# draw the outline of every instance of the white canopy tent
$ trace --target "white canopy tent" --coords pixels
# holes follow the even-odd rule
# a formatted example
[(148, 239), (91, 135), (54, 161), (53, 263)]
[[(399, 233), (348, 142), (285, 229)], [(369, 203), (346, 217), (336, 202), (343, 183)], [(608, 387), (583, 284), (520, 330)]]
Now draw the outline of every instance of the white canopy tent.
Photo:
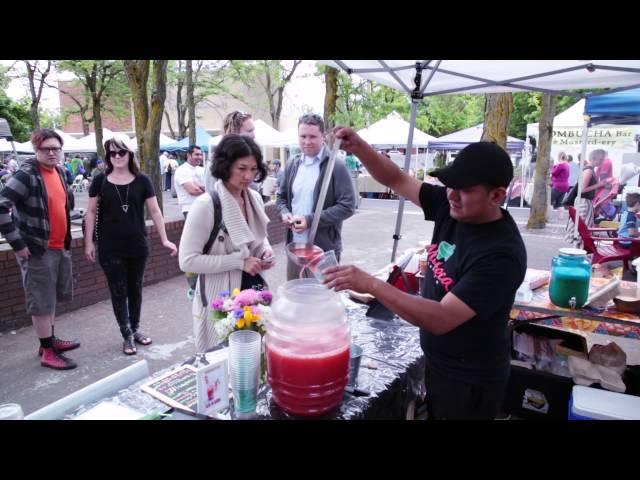
[(282, 132), (283, 137), (285, 142), (285, 146), (292, 147), (292, 146), (296, 147), (299, 146), (299, 142), (298, 127), (293, 127)]
[(66, 151), (73, 152), (75, 147), (78, 145), (79, 140), (72, 136), (59, 129), (55, 129), (55, 132), (62, 138), (63, 142), (63, 150)]
[[(34, 153), (33, 147), (29, 141), (21, 143), (14, 142), (15, 150), (18, 154), (23, 153)], [(7, 152), (13, 153), (14, 151), (13, 147), (10, 141), (8, 141), (4, 138), (0, 138), (0, 152), (4, 153)]]
[[(176, 143), (176, 140), (168, 136), (161, 133), (160, 134), (159, 138), (160, 150), (162, 150), (163, 145), (167, 145)], [(131, 140), (134, 145), (137, 145), (137, 138), (135, 135)]]
[[(66, 150), (78, 152), (97, 152), (96, 138), (95, 133), (90, 133), (90, 134), (77, 140), (73, 150), (66, 148), (64, 149)], [(103, 142), (113, 137), (115, 133), (107, 128), (102, 128), (102, 140)]]
[[(640, 60), (551, 60), (547, 61), (533, 60), (323, 60), (322, 63), (405, 92), (410, 95), (412, 104), (410, 121), (411, 127), (415, 126), (417, 104), (425, 96), (459, 93), (492, 93), (526, 91), (536, 91), (580, 97), (588, 96), (566, 90), (601, 88), (614, 88), (608, 92), (634, 88), (640, 86)], [(400, 197), (392, 255), (392, 262), (395, 258), (404, 207), (404, 198)], [(413, 127), (409, 132), (407, 145), (413, 145)], [(409, 170), (410, 154), (405, 156), (405, 171)], [(582, 144), (583, 157), (586, 150), (586, 134)]]
[[(374, 123), (368, 127), (358, 131), (359, 135), (370, 144), (387, 148), (399, 147), (403, 148), (407, 148), (407, 140), (411, 126), (408, 122), (403, 119), (397, 112), (393, 111), (386, 117)], [(421, 131), (414, 128), (413, 146), (427, 147), (430, 142), (437, 140), (436, 138)]]
[[(255, 128), (255, 141), (262, 147), (271, 147), (276, 148), (283, 147), (288, 145), (286, 137), (279, 131), (275, 129), (260, 119), (256, 119), (254, 122)], [(209, 146), (214, 148), (220, 142), (224, 135), (219, 135), (210, 139)]]

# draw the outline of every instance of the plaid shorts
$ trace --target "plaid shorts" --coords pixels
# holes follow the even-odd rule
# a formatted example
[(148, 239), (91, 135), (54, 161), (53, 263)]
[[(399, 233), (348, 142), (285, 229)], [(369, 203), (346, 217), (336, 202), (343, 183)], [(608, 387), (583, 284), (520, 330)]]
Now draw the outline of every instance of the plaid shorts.
[(72, 271), (71, 252), (67, 250), (46, 250), (42, 256), (33, 255), (28, 259), (23, 259), (16, 257), (21, 270), (25, 295), (26, 310), (29, 315), (47, 315), (55, 313), (57, 301), (65, 302), (73, 299)]

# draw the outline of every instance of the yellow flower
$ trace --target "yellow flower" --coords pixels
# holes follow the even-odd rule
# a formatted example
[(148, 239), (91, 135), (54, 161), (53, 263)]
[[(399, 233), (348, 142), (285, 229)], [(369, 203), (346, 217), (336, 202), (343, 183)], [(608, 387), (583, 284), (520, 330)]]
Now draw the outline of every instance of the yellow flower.
[(232, 292), (232, 297), (236, 297), (240, 292), (239, 288), (234, 288)]
[(245, 325), (245, 320), (243, 319), (238, 319), (236, 323), (236, 327), (240, 329), (243, 329)]

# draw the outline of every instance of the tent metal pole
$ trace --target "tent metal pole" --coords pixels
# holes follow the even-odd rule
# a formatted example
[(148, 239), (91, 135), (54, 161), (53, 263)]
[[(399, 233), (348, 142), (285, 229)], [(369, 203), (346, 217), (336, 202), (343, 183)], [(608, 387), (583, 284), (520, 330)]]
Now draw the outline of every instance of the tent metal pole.
[(22, 162), (19, 159), (19, 157), (17, 153), (13, 139), (11, 139), (10, 142), (11, 143), (15, 158), (15, 159), (19, 166)]
[[(577, 202), (581, 199), (582, 189), (582, 184), (583, 168), (581, 163), (586, 161), (587, 142), (588, 136), (589, 120), (589, 116), (585, 114), (584, 117), (584, 122), (582, 139), (581, 150), (581, 160), (579, 160), (579, 166), (578, 187), (575, 201), (573, 205), (577, 206)], [(576, 207), (576, 220), (574, 226), (574, 238), (579, 238), (579, 232), (578, 228), (579, 224), (578, 219), (579, 212)], [(594, 172), (591, 174), (595, 174), (595, 170)]]
[[(413, 142), (414, 127), (416, 118), (419, 99), (412, 99), (409, 132), (407, 143), (407, 148), (405, 154), (404, 172), (408, 173), (410, 165)], [(393, 236), (394, 241), (391, 258), (391, 262), (395, 261), (398, 244), (401, 237), (400, 233), (401, 229), (405, 198), (401, 196), (399, 198), (398, 210), (396, 222), (395, 232)]]

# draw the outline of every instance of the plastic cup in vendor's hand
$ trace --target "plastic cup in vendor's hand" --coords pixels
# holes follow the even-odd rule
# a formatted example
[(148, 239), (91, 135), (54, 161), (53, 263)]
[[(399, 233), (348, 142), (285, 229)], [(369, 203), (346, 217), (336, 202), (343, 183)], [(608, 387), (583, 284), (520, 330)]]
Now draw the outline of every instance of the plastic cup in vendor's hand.
[(311, 261), (307, 267), (309, 271), (311, 271), (315, 278), (321, 283), (324, 281), (324, 276), (323, 271), (331, 267), (339, 265), (334, 251), (335, 250), (330, 250), (318, 256)]

